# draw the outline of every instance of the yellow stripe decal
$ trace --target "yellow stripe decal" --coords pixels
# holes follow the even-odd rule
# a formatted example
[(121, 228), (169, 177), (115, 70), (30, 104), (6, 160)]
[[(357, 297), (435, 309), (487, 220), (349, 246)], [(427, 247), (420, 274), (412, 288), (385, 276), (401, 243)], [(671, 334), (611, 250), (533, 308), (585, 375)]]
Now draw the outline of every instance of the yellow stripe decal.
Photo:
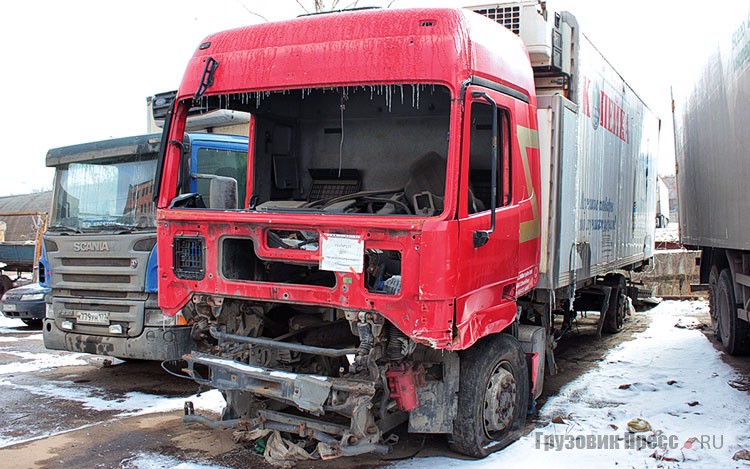
[(521, 156), (526, 183), (531, 192), (530, 198), (533, 216), (532, 220), (520, 222), (519, 242), (521, 243), (541, 237), (541, 231), (538, 201), (533, 185), (533, 183), (527, 150), (528, 148), (539, 149), (538, 131), (518, 125), (517, 128), (517, 137), (521, 153)]

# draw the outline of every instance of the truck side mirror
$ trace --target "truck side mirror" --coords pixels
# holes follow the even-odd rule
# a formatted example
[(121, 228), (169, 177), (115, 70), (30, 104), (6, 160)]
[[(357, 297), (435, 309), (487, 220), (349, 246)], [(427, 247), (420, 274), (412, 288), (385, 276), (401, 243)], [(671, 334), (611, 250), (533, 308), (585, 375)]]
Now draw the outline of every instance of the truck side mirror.
[(489, 230), (478, 230), (473, 233), (473, 242), (474, 248), (478, 248), (486, 244), (489, 240), (490, 235), (495, 231), (496, 223), (495, 217), (497, 205), (498, 181), (497, 183), (498, 160), (498, 153), (497, 149), (498, 143), (498, 121), (497, 117), (498, 111), (496, 102), (490, 96), (483, 92), (479, 91), (474, 91), (471, 96), (477, 98), (481, 98), (488, 102), (492, 107), (493, 111), (492, 118), (491, 163), (491, 225)]
[(207, 179), (210, 181), (209, 186), (209, 208), (223, 210), (232, 210), (238, 208), (237, 200), (238, 198), (238, 187), (237, 180), (231, 177), (194, 173), (190, 176), (197, 179)]

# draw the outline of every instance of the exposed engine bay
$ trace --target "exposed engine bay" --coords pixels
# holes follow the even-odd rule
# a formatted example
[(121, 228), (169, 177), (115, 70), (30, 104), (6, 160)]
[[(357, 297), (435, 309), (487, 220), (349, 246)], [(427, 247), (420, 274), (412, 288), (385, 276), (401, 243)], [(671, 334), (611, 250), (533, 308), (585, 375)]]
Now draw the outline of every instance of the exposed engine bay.
[[(196, 296), (188, 309), (193, 323), (193, 336), (200, 348), (188, 357), (186, 370), (198, 383), (222, 389), (228, 402), (222, 418), (227, 422), (245, 421), (253, 429), (262, 428), (295, 433), (320, 443), (319, 451), (332, 457), (372, 452), (387, 453), (396, 436), (386, 436), (392, 429), (408, 420), (410, 431), (429, 433), (447, 433), (452, 432), (458, 386), (458, 354), (419, 346), (378, 314), (329, 308), (244, 301)], [(375, 256), (374, 261), (387, 263), (387, 259)]]

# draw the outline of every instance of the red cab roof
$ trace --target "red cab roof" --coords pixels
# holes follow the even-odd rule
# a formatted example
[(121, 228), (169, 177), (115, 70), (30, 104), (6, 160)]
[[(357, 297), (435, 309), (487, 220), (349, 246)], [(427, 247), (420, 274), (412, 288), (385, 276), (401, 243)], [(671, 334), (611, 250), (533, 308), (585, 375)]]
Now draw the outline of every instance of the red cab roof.
[(251, 91), (339, 86), (357, 84), (424, 83), (444, 84), (456, 92), (462, 83), (472, 77), (487, 79), (522, 93), (534, 102), (534, 80), (526, 51), (519, 38), (502, 26), (471, 11), (456, 9), (375, 9), (307, 16), (281, 22), (266, 23), (216, 33), (205, 39), (189, 63), (180, 88), (180, 98), (192, 96), (198, 88), (207, 58), (212, 57), (220, 62), (215, 74), (214, 83), (205, 94), (222, 94)]

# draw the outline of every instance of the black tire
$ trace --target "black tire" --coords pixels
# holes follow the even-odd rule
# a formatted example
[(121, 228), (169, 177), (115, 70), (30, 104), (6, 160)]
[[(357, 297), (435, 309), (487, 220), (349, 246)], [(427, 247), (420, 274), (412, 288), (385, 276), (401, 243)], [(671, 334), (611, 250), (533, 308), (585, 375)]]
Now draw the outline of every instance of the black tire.
[(750, 352), (750, 324), (740, 319), (737, 314), (737, 305), (735, 297), (734, 286), (731, 272), (727, 267), (720, 272), (714, 297), (714, 301), (719, 321), (719, 337), (726, 351), (731, 355), (743, 355)]
[(2, 274), (4, 275), (0, 275), (0, 296), (4, 295), (4, 293), (13, 288), (14, 288), (12, 280), (6, 275)]
[(455, 419), (450, 445), (454, 451), (470, 456), (480, 458), (504, 448), (518, 439), (522, 434), (527, 414), (530, 389), (525, 355), (518, 340), (508, 334), (498, 334), (484, 338), (460, 355), (460, 373), (457, 415)]
[(603, 284), (612, 287), (612, 289), (609, 300), (609, 305), (605, 315), (602, 331), (608, 333), (617, 333), (623, 330), (625, 316), (627, 305), (627, 283), (625, 277), (620, 274), (608, 274), (605, 278)]
[(717, 266), (713, 265), (710, 270), (708, 282), (709, 286), (708, 296), (709, 308), (712, 329), (716, 338), (720, 339), (719, 328), (720, 330), (720, 320), (715, 302), (716, 291), (720, 272)]
[(26, 326), (37, 329), (41, 329), (42, 327), (42, 323), (43, 323), (42, 319), (22, 319), (22, 320)]

